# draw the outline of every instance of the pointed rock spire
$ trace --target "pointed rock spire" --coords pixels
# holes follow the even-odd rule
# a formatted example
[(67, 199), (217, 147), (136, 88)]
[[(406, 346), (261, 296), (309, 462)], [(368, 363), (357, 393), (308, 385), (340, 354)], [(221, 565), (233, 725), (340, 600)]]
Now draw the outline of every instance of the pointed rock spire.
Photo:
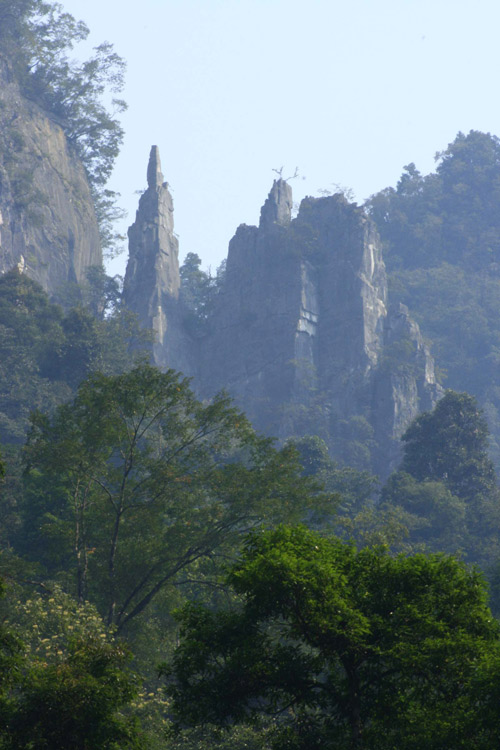
[(285, 179), (280, 179), (274, 181), (270, 192), (266, 201), (262, 207), (260, 218), (260, 228), (267, 228), (275, 224), (285, 226), (290, 223), (293, 203), (292, 196), (292, 189)]
[(158, 367), (173, 367), (187, 372), (191, 371), (185, 355), (186, 348), (182, 332), (182, 322), (178, 304), (180, 281), (178, 257), (178, 241), (174, 231), (173, 206), (172, 198), (162, 174), (158, 147), (151, 148), (147, 172), (148, 189), (141, 195), (135, 221), (128, 230), (129, 244), (129, 256), (124, 282), (123, 297), (125, 306), (136, 314), (142, 326), (155, 332), (155, 340), (152, 346), (153, 360)]
[(164, 179), (161, 168), (159, 149), (155, 144), (151, 148), (147, 172), (147, 180), (149, 188), (158, 188), (162, 186)]

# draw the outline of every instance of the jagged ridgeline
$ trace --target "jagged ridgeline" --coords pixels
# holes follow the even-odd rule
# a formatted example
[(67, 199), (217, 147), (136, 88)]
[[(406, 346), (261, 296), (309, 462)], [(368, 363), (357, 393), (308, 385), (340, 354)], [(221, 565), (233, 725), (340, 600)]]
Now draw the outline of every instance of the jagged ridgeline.
[[(499, 383), (500, 315), (500, 140), (493, 135), (472, 131), (467, 135), (460, 134), (437, 158), (437, 172), (422, 176), (412, 163), (406, 167), (396, 188), (387, 188), (371, 198), (362, 210), (339, 195), (303, 201), (297, 218), (291, 219), (291, 186), (277, 180), (263, 208), (259, 227), (240, 226), (231, 242), (224, 274), (214, 280), (201, 273), (192, 254), (181, 269), (180, 301), (177, 292), (140, 298), (134, 290), (161, 261), (169, 263), (169, 279), (177, 278), (176, 252), (156, 250), (157, 262), (139, 264), (144, 252), (133, 239), (126, 288), (130, 306), (139, 312), (145, 325), (160, 328), (154, 317), (165, 310), (155, 355), (159, 363), (170, 345), (169, 361), (181, 364), (194, 377), (200, 394), (206, 396), (219, 387), (227, 387), (258, 427), (282, 438), (311, 432), (324, 437), (332, 455), (344, 463), (385, 473), (397, 454), (399, 437), (417, 411), (429, 409), (440, 393), (426, 341), (431, 346), (442, 386), (475, 395), (485, 412), (491, 432), (490, 448), (497, 468), (500, 464), (500, 388)], [(164, 184), (149, 187), (145, 203), (166, 189)], [(148, 225), (141, 203), (134, 232)], [(168, 216), (172, 232), (172, 205), (165, 193)], [(149, 288), (160, 290), (161, 272)]]
[(161, 171), (158, 149), (153, 146), (147, 171), (149, 187), (141, 197), (135, 222), (129, 231), (130, 253), (124, 287), (124, 304), (138, 314), (141, 323), (157, 332), (152, 355), (159, 367), (171, 366), (192, 376), (199, 395), (206, 398), (225, 387), (257, 428), (282, 439), (309, 433), (321, 435), (335, 458), (353, 466), (386, 474), (398, 459), (400, 435), (421, 409), (431, 409), (441, 393), (435, 380), (433, 359), (405, 305), (389, 303), (386, 274), (377, 231), (363, 210), (338, 195), (303, 201), (296, 219), (292, 219), (292, 191), (285, 179), (275, 181), (261, 212), (259, 227), (240, 226), (230, 243), (225, 272), (210, 305), (203, 328), (194, 335), (187, 306), (179, 293), (180, 281), (177, 240), (173, 232), (173, 203)]
[[(401, 435), (418, 412), (431, 409), (443, 392), (436, 380), (431, 345), (443, 385), (478, 396), (493, 432), (493, 451), (498, 464), (500, 432), (500, 388), (498, 384), (500, 337), (500, 218), (500, 145), (494, 136), (473, 132), (459, 136), (440, 156), (436, 173), (424, 177), (410, 164), (397, 185), (374, 196), (363, 209), (339, 195), (305, 199), (293, 219), (291, 186), (283, 179), (276, 180), (263, 207), (258, 227), (240, 226), (230, 244), (225, 270), (212, 279), (202, 272), (192, 252), (179, 270), (178, 242), (173, 230), (173, 202), (162, 174), (158, 149), (153, 147), (147, 173), (148, 184), (129, 234), (129, 258), (120, 309), (135, 312), (143, 328), (155, 332), (151, 358), (162, 369), (173, 367), (191, 376), (198, 395), (207, 399), (225, 387), (260, 430), (281, 439), (315, 433), (324, 439), (332, 456), (343, 464), (385, 475), (398, 463)], [(35, 0), (0, 1), (0, 271), (6, 277), (14, 268), (40, 284), (48, 295), (69, 307), (68, 286), (88, 285), (71, 299), (89, 301), (88, 271), (102, 265), (103, 232), (109, 240), (113, 198), (104, 188), (121, 140), (121, 127), (98, 102), (102, 90), (120, 88), (123, 63), (106, 44), (80, 66), (69, 63), (67, 51), (88, 33), (86, 27), (54, 5)], [(67, 381), (41, 360), (34, 368), (51, 379)], [(99, 365), (99, 357), (87, 357), (74, 373)], [(4, 339), (12, 356), (14, 337), (8, 319)], [(103, 303), (94, 296), (94, 311), (103, 318)], [(6, 300), (15, 285), (12, 279), (5, 286)], [(23, 408), (25, 416), (36, 399), (30, 397)], [(23, 430), (15, 425), (16, 440)]]

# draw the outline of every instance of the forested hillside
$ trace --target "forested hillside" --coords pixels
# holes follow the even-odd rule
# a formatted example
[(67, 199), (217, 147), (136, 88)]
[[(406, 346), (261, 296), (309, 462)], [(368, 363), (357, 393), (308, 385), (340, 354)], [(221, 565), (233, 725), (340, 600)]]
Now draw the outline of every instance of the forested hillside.
[(429, 340), (445, 387), (474, 394), (484, 408), (492, 434), (491, 451), (498, 468), (500, 461), (500, 400), (499, 377), (500, 327), (500, 226), (500, 140), (493, 135), (472, 131), (467, 135), (460, 133), (447, 149), (437, 155), (437, 172), (422, 176), (413, 164), (408, 165), (395, 188), (388, 188), (373, 196), (367, 204), (367, 210), (376, 223), (384, 243), (384, 259), (389, 273), (390, 291), (394, 298), (408, 305)]

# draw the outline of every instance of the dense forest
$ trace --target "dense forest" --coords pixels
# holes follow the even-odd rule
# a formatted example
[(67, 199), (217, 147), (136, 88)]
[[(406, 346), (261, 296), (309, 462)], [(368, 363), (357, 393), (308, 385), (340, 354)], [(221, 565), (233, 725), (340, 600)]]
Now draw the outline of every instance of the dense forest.
[[(309, 750), (332, 747), (348, 750), (493, 750), (499, 744), (500, 642), (500, 384), (498, 380), (500, 284), (500, 139), (487, 133), (460, 134), (437, 158), (437, 171), (424, 177), (410, 163), (396, 186), (371, 197), (365, 208), (382, 237), (393, 297), (412, 309), (433, 349), (446, 391), (433, 410), (420, 414), (403, 434), (400, 466), (385, 480), (330, 456), (325, 442), (314, 434), (289, 439), (282, 445), (257, 433), (224, 392), (202, 403), (181, 373), (156, 369), (149, 361), (151, 336), (122, 305), (120, 282), (92, 266), (84, 284), (67, 286), (55, 301), (17, 268), (0, 276), (0, 747), (7, 750), (148, 748), (170, 750)], [(40, 0), (0, 0), (0, 49), (23, 91), (59, 119), (83, 163), (92, 187), (104, 239), (111, 243), (114, 197), (105, 186), (123, 135), (118, 122), (99, 101), (104, 89), (120, 89), (124, 64), (106, 44), (81, 67), (68, 61), (69, 50), (88, 30), (57, 6)], [(181, 301), (194, 338), (202, 336), (226, 271), (222, 265), (214, 278), (201, 270), (201, 260), (190, 252), (181, 269)]]

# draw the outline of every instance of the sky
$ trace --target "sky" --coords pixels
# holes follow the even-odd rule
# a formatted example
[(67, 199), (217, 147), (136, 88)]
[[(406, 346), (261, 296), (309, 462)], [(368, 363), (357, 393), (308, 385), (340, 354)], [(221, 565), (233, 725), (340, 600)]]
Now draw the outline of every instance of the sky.
[[(285, 178), (299, 173), (290, 183), (297, 203), (307, 195), (317, 196), (324, 190), (350, 189), (359, 203), (388, 185), (395, 186), (405, 165), (413, 161), (424, 175), (435, 169), (435, 153), (444, 150), (460, 131), (478, 130), (500, 136), (500, 98), (497, 91), (500, 69), (500, 3), (496, 0), (342, 0), (128, 0), (61, 0), (63, 8), (90, 27), (89, 40), (74, 51), (75, 58), (88, 56), (92, 47), (108, 40), (127, 63), (126, 87), (122, 95), (129, 105), (121, 120), (126, 135), (109, 187), (121, 193), (120, 205), (129, 213), (119, 227), (123, 233), (134, 220), (139, 194), (146, 186), (146, 170), (151, 145), (159, 146), (163, 172), (173, 194), (175, 230), (179, 237), (181, 260), (189, 251), (199, 254), (205, 267), (214, 270), (226, 256), (228, 244), (239, 223), (257, 224), (261, 207), (281, 167)], [(125, 273), (126, 252), (108, 265), (108, 273)]]

